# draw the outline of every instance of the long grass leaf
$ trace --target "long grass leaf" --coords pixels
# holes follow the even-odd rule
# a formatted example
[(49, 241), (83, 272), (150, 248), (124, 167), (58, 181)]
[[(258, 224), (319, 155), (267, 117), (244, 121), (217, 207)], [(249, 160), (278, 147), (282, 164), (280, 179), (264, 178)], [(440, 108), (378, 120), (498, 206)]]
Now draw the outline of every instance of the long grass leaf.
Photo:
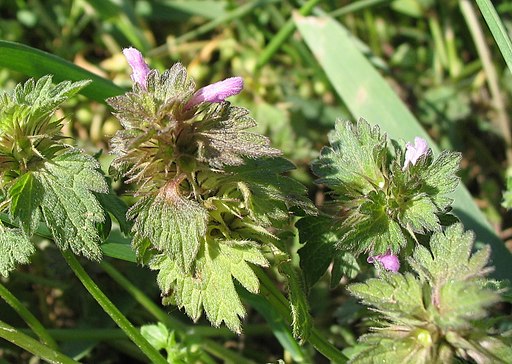
[[(417, 120), (384, 79), (357, 48), (350, 34), (341, 24), (327, 17), (307, 17), (295, 16), (297, 26), (305, 41), (326, 73), (334, 88), (355, 118), (362, 117), (372, 123), (377, 124), (394, 139), (412, 140), (415, 136), (420, 136), (426, 139), (433, 148), (435, 152), (439, 151)], [(461, 185), (454, 194), (454, 211), (468, 229), (474, 230), (480, 243), (489, 243), (492, 247), (492, 264), (496, 267), (495, 278), (512, 278), (512, 272), (509, 268), (512, 258), (510, 253), (488, 223), (465, 187)]]
[(505, 28), (496, 11), (491, 1), (489, 0), (475, 0), (478, 6), (502, 54), (510, 71), (512, 72), (512, 43)]
[(4, 67), (19, 72), (28, 76), (38, 78), (48, 74), (53, 75), (54, 82), (59, 82), (67, 80), (76, 81), (88, 79), (92, 80), (91, 84), (81, 90), (82, 94), (91, 99), (104, 103), (106, 98), (118, 95), (125, 91), (110, 81), (92, 73), (72, 63), (52, 54), (21, 44), (13, 42), (0, 40), (0, 67)]

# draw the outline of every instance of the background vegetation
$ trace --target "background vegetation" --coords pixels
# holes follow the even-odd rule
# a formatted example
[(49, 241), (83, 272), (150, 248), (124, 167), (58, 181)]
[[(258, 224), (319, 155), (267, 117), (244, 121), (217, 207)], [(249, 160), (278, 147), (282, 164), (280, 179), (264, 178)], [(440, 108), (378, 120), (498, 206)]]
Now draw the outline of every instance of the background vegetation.
[[(126, 89), (131, 86), (130, 71), (120, 50), (131, 45), (142, 51), (152, 68), (164, 69), (179, 61), (186, 65), (191, 75), (205, 85), (233, 75), (244, 77), (245, 89), (235, 102), (250, 109), (261, 131), (298, 166), (291, 175), (308, 186), (310, 196), (319, 207), (326, 198), (322, 187), (315, 186), (308, 165), (325, 143), (336, 118), (353, 120), (362, 117), (384, 129), (392, 138), (410, 139), (425, 132), (439, 147), (463, 152), (461, 179), (472, 197), (463, 188), (457, 192), (455, 209), (467, 227), (476, 231), (478, 239), (492, 244), (497, 277), (510, 278), (508, 249), (512, 249), (512, 215), (501, 205), (512, 158), (510, 111), (512, 76), (476, 4), (469, 0), (445, 0), (274, 1), (219, 1), (9, 0), (0, 2), (0, 89), (10, 89), (28, 77), (54, 73), (56, 80), (92, 78), (51, 57), (4, 41), (21, 43), (67, 60)], [(73, 276), (55, 247), (40, 238), (40, 250), (31, 263), (14, 273), (3, 283), (39, 317), (69, 355), (91, 363), (136, 361), (142, 358)], [(212, 329), (206, 320), (193, 325), (179, 310), (171, 310), (175, 330), (188, 333), (190, 349), (203, 337), (211, 338), (211, 351), (226, 358), (225, 348), (258, 362), (315, 358), (312, 347), (298, 347), (281, 325), (267, 325), (268, 316), (257, 312), (258, 304), (249, 300), (251, 307), (242, 337), (223, 329)], [(106, 171), (112, 158), (108, 153), (108, 140), (120, 126), (103, 100), (110, 95), (111, 85), (98, 80), (89, 90), (62, 108), (61, 115), (69, 118), (64, 132), (92, 155), (103, 150), (100, 160)], [(309, 296), (314, 323), (339, 347), (351, 346), (367, 326), (368, 312), (346, 293), (343, 286), (331, 291), (326, 276)], [(87, 268), (119, 308), (138, 326), (156, 321), (109, 274), (109, 265), (88, 264)], [(152, 272), (120, 259), (109, 260), (131, 283), (158, 303), (160, 298)], [(0, 359), (9, 362), (28, 362), (31, 356), (1, 341)], [(493, 1), (507, 32), (512, 28), (512, 1)], [(1, 302), (0, 319), (20, 328), (24, 324)], [(301, 14), (330, 15), (332, 19), (303, 18)], [(510, 305), (498, 308), (502, 314), (510, 313)], [(482, 210), (491, 227), (486, 224), (474, 204)], [(126, 187), (119, 182), (114, 187), (122, 194)], [(124, 243), (120, 233), (115, 241)]]

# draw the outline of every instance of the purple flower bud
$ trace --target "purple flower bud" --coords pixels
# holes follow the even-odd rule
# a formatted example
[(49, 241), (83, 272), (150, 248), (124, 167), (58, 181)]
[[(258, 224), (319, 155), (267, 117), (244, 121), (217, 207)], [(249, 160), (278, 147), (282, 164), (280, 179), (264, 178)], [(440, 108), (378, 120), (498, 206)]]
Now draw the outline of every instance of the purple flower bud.
[(125, 56), (133, 72), (131, 75), (132, 82), (138, 83), (145, 91), (147, 88), (147, 77), (150, 71), (150, 67), (146, 64), (142, 55), (137, 49), (132, 47), (123, 49), (123, 53)]
[(406, 149), (404, 165), (402, 170), (405, 170), (410, 162), (414, 166), (418, 160), (421, 156), (426, 155), (429, 149), (427, 142), (423, 139), (419, 137), (415, 137), (414, 142), (414, 146), (410, 143), (406, 143)]
[(394, 272), (398, 271), (400, 267), (400, 263), (398, 257), (395, 255), (389, 250), (386, 253), (386, 254), (374, 256), (370, 256), (366, 259), (368, 263), (373, 263), (376, 261), (380, 262), (386, 270)]
[(240, 77), (232, 77), (226, 79), (204, 87), (195, 92), (191, 99), (188, 102), (185, 108), (188, 109), (201, 103), (204, 102), (216, 103), (223, 102), (226, 98), (240, 93), (243, 88), (243, 79)]

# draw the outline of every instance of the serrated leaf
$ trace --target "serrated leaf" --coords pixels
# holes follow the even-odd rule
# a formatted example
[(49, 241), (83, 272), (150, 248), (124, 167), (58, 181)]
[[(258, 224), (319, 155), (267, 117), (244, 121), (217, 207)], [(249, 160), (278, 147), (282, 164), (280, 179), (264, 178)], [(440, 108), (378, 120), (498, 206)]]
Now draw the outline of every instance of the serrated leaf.
[(23, 230), (27, 236), (31, 236), (39, 223), (40, 217), (40, 206), (43, 200), (44, 190), (42, 185), (34, 176), (31, 172), (27, 172), (17, 179), (15, 183), (10, 188), (8, 192), (8, 196), (11, 202), (10, 207), (10, 216)]
[(99, 246), (101, 242), (96, 225), (104, 221), (105, 217), (101, 206), (92, 192), (107, 193), (108, 187), (102, 175), (98, 171), (99, 165), (95, 159), (75, 149), (70, 150), (44, 163), (42, 168), (33, 174), (44, 188), (44, 195), (41, 205), (44, 218), (58, 246), (62, 249), (71, 249), (74, 253), (82, 254), (91, 259), (99, 260), (101, 256), (101, 250)]
[(309, 214), (316, 214), (316, 209), (309, 199), (306, 194), (306, 188), (300, 183), (288, 177), (280, 175), (296, 168), (291, 162), (283, 158), (272, 158), (245, 159), (244, 164), (236, 167), (226, 167), (225, 171), (228, 175), (220, 179), (220, 184), (232, 182), (238, 182), (241, 186), (242, 192), (249, 211), (256, 221), (264, 226), (276, 226), (281, 222), (289, 219), (290, 215), (289, 209), (296, 207)]
[(179, 269), (188, 274), (197, 255), (207, 229), (208, 211), (196, 202), (184, 198), (175, 192), (139, 200), (129, 211), (128, 218), (135, 219), (133, 243), (140, 260), (143, 256), (144, 249), (136, 249), (145, 241), (150, 242), (152, 246), (166, 254), (171, 260), (175, 261)]
[(465, 232), (462, 224), (455, 224), (448, 227), (445, 232), (438, 232), (433, 235), (430, 242), (430, 252), (422, 246), (418, 246), (414, 252), (413, 257), (409, 260), (412, 267), (422, 276), (429, 280), (433, 286), (438, 286), (452, 279), (462, 280), (483, 275), (485, 273), (484, 268), (488, 261), (490, 253), (488, 246), (484, 247), (481, 251), (471, 256), (471, 251), (474, 240), (474, 235), (471, 231)]
[(324, 147), (318, 159), (313, 162), (311, 166), (313, 173), (320, 177), (317, 183), (323, 183), (341, 195), (358, 193), (363, 196), (385, 181), (381, 170), (387, 151), (385, 135), (381, 135), (379, 128), (376, 126), (372, 128), (364, 119), (360, 119), (355, 125), (348, 121), (337, 121), (334, 129), (329, 135), (330, 147)]
[(405, 340), (379, 339), (379, 341), (372, 344), (375, 344), (368, 349), (361, 352), (349, 361), (350, 363), (357, 364), (394, 363), (403, 363), (426, 364), (433, 363), (429, 348), (424, 347), (415, 342), (411, 339)]
[[(363, 283), (359, 283), (353, 284), (348, 287), (349, 292), (364, 302), (365, 304), (374, 306), (388, 318), (400, 323), (410, 325), (419, 324), (428, 319), (428, 314), (423, 301), (423, 288), (421, 282), (415, 278), (412, 274), (408, 273), (404, 275), (396, 273), (384, 273), (381, 279), (373, 278), (369, 279)], [(407, 312), (406, 316), (402, 313)]]
[(232, 106), (227, 101), (219, 105), (211, 105), (202, 120), (194, 125), (195, 133), (197, 137), (198, 151), (199, 160), (207, 163), (216, 168), (222, 168), (227, 165), (240, 165), (244, 163), (244, 157), (256, 158), (278, 156), (282, 154), (280, 151), (270, 146), (270, 140), (265, 136), (255, 133), (246, 131), (246, 129), (256, 126), (255, 120), (249, 116), (249, 111), (244, 108)]
[(454, 192), (459, 183), (460, 179), (456, 174), (459, 169), (461, 154), (444, 150), (428, 167), (429, 168), (420, 169), (419, 173), (424, 182), (422, 191), (428, 194), (440, 211), (444, 211), (451, 203), (452, 199), (446, 196), (453, 192)]
[(435, 318), (436, 325), (444, 330), (470, 330), (473, 325), (471, 321), (484, 318), (487, 314), (487, 308), (500, 301), (500, 297), (498, 293), (485, 288), (480, 285), (473, 282), (450, 280), (441, 286), (439, 290), (439, 296), (433, 298), (437, 307)]
[(422, 233), (439, 230), (441, 227), (439, 223), (439, 219), (436, 214), (437, 208), (428, 196), (421, 195), (416, 198), (409, 200), (406, 205), (402, 207), (402, 210), (399, 216), (399, 220), (402, 226), (410, 228), (413, 231), (417, 233)]
[(240, 318), (245, 317), (245, 311), (234, 285), (233, 278), (249, 291), (256, 294), (259, 289), (259, 282), (249, 263), (264, 266), (269, 264), (257, 246), (247, 242), (230, 242), (208, 241), (203, 245), (198, 254), (195, 263), (195, 272), (187, 274), (180, 270), (175, 262), (162, 254), (149, 264), (152, 270), (159, 270), (157, 282), (164, 295), (171, 297), (171, 301), (164, 299), (164, 303), (172, 302), (184, 310), (192, 319), (197, 320), (200, 316), (203, 308), (212, 325), (218, 327), (223, 321), (230, 330), (241, 333), (241, 325)]
[(389, 250), (396, 252), (406, 245), (406, 239), (399, 224), (388, 215), (386, 203), (387, 203), (385, 194), (381, 191), (372, 191), (368, 195), (366, 200), (360, 205), (358, 209), (347, 217), (340, 229), (342, 237), (338, 245), (342, 250), (349, 250), (357, 254), (367, 251), (375, 255), (380, 254), (384, 254)]
[(36, 249), (25, 234), (19, 229), (6, 228), (0, 224), (0, 273), (5, 277), (16, 268), (18, 264), (26, 264), (30, 262), (30, 256), (35, 253)]
[(291, 311), (293, 334), (295, 338), (300, 338), (302, 344), (308, 340), (312, 326), (312, 319), (309, 312), (309, 306), (306, 295), (302, 274), (294, 268), (290, 261), (285, 261), (280, 264), (279, 267), (280, 272), (285, 276), (287, 281), (288, 293)]

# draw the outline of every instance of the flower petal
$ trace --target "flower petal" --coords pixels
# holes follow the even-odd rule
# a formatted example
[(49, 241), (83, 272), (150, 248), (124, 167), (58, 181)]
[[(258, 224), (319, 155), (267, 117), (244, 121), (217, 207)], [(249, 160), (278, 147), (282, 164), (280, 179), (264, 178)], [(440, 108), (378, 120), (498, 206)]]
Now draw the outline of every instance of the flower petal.
[(133, 82), (138, 83), (142, 88), (146, 90), (147, 86), (147, 77), (150, 71), (150, 67), (146, 64), (142, 55), (137, 49), (132, 47), (123, 49), (123, 53), (125, 56), (132, 70), (131, 78)]
[(398, 271), (400, 267), (400, 263), (398, 257), (388, 250), (386, 254), (374, 256), (370, 256), (366, 259), (368, 263), (373, 263), (377, 261), (381, 263), (385, 269), (389, 271), (396, 272)]
[(204, 87), (198, 90), (192, 97), (189, 101), (186, 106), (187, 109), (197, 105), (201, 103), (206, 102), (216, 103), (223, 102), (226, 98), (240, 93), (243, 88), (243, 78), (239, 77), (232, 77), (226, 79)]
[(414, 166), (420, 157), (427, 154), (429, 149), (427, 141), (424, 139), (419, 137), (415, 137), (414, 142), (414, 146), (410, 143), (406, 143), (406, 149), (404, 165), (402, 169), (404, 171), (408, 166), (410, 162)]

